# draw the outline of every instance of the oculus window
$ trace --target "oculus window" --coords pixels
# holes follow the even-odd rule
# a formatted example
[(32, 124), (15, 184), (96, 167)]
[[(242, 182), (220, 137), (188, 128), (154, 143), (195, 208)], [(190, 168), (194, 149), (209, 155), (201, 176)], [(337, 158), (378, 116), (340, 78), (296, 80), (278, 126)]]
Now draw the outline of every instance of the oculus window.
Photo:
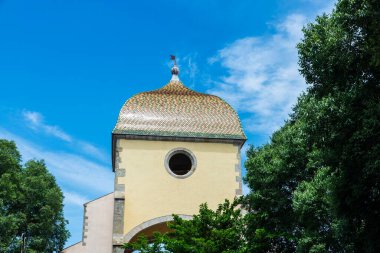
[(192, 152), (186, 149), (182, 148), (176, 148), (178, 149), (171, 150), (167, 155), (165, 159), (165, 166), (168, 172), (173, 176), (177, 178), (185, 178), (191, 175), (194, 171), (196, 166), (196, 162), (195, 157), (192, 153)]

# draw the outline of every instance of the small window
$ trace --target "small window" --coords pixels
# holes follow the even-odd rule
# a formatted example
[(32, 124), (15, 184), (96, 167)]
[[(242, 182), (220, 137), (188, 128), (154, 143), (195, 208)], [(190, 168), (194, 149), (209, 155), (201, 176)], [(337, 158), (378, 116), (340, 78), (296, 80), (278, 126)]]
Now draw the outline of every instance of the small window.
[(191, 175), (195, 168), (196, 163), (194, 155), (188, 150), (181, 148), (177, 149), (175, 149), (169, 152), (166, 157), (165, 162), (165, 166), (168, 172), (173, 176), (179, 178), (183, 178), (187, 177)]
[(184, 175), (188, 173), (191, 169), (192, 165), (191, 160), (187, 155), (182, 153), (180, 153), (173, 155), (169, 160), (169, 167), (172, 172), (177, 175)]

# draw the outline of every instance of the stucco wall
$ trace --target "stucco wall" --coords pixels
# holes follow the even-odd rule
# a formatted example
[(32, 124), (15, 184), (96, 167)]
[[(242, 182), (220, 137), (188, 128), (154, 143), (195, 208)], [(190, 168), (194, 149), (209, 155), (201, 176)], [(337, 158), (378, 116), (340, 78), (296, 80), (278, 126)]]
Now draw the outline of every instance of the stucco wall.
[[(124, 235), (138, 225), (146, 221), (159, 217), (174, 214), (182, 214), (191, 215), (197, 213), (201, 203), (207, 202), (210, 208), (214, 209), (226, 199), (233, 199), (237, 194), (241, 194), (240, 147), (234, 144), (216, 143), (177, 142), (171, 141), (126, 140), (121, 139), (118, 144), (119, 151), (118, 168), (115, 184), (124, 191), (125, 202), (124, 207), (124, 220), (123, 229)], [(178, 148), (184, 148), (189, 150), (195, 155), (197, 162), (197, 167), (192, 175), (183, 179), (176, 178), (169, 174), (164, 165), (165, 157), (169, 151)]]
[(63, 253), (112, 253), (112, 230), (113, 222), (114, 200), (114, 195), (115, 194), (111, 193), (98, 199), (89, 202), (84, 205), (84, 214), (83, 235), (82, 242), (71, 246), (65, 249)]

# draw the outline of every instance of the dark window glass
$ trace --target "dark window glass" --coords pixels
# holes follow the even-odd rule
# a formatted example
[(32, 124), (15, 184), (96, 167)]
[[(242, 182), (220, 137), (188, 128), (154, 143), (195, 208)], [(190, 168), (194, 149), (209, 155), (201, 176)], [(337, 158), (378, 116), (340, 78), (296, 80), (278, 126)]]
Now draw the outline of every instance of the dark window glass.
[(191, 159), (185, 154), (179, 153), (172, 156), (169, 161), (169, 167), (172, 172), (177, 175), (183, 175), (187, 174), (191, 169), (192, 165)]

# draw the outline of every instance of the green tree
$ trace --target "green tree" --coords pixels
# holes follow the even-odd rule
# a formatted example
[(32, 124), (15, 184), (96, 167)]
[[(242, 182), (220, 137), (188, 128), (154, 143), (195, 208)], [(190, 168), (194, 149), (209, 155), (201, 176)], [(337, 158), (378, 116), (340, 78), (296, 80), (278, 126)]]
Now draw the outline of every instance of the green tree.
[(53, 176), (48, 171), (43, 161), (37, 161), (33, 160), (28, 162), (23, 167), (21, 164), (21, 157), (14, 142), (4, 140), (0, 140), (0, 249), (1, 252), (19, 252), (23, 245), (27, 248), (27, 252), (58, 252), (62, 250), (65, 242), (70, 234), (65, 227), (67, 223), (63, 215), (63, 195)]
[(124, 248), (129, 248), (134, 250), (138, 250), (143, 253), (172, 253), (241, 253), (246, 252), (246, 241), (243, 235), (244, 225), (244, 220), (242, 216), (241, 211), (238, 206), (240, 201), (236, 200), (232, 203), (227, 200), (222, 204), (220, 204), (216, 211), (209, 209), (206, 203), (200, 206), (199, 214), (193, 216), (192, 220), (185, 220), (176, 215), (173, 215), (174, 221), (167, 224), (172, 231), (166, 234), (155, 233), (152, 243), (144, 237), (140, 237), (136, 242), (130, 244), (126, 244)]
[(8, 247), (14, 249), (18, 247), (19, 240), (15, 237), (18, 234), (19, 228), (25, 219), (25, 215), (20, 211), (21, 203), (23, 196), (21, 189), (21, 172), (22, 172), (20, 164), (21, 160), (21, 156), (17, 150), (14, 142), (9, 142), (5, 140), (0, 140), (0, 252), (7, 252)]
[(307, 146), (304, 140), (299, 122), (288, 123), (273, 135), (270, 143), (258, 148), (251, 147), (247, 153), (247, 160), (245, 164), (247, 171), (245, 180), (251, 189), (251, 193), (246, 196), (244, 200), (244, 205), (248, 212), (246, 216), (247, 222), (246, 236), (248, 240), (248, 244), (249, 252), (294, 252), (296, 247), (296, 237), (299, 230), (297, 223), (297, 218), (292, 207), (292, 195), (297, 187), (299, 182), (306, 177), (306, 173), (312, 174), (305, 169), (307, 162)]
[(380, 252), (380, 153), (380, 2), (376, 0), (339, 0), (332, 14), (319, 16), (314, 23), (307, 25), (304, 29), (304, 38), (298, 46), (300, 70), (309, 85), (308, 91), (300, 97), (290, 118), (280, 130), (273, 134), (270, 143), (258, 148), (251, 148), (248, 153), (246, 181), (252, 190), (245, 200), (245, 204), (249, 212), (247, 234), (249, 250), (260, 252)]

